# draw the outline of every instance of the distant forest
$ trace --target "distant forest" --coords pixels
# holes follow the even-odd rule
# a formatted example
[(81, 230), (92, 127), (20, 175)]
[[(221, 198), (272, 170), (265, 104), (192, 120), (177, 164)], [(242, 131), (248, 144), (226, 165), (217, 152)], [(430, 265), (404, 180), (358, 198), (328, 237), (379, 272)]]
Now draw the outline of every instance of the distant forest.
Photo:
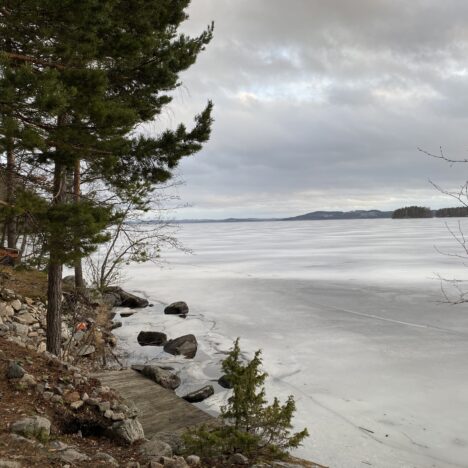
[(432, 210), (428, 207), (412, 206), (400, 208), (394, 211), (392, 217), (394, 219), (419, 218), (446, 217), (468, 217), (468, 207), (458, 207), (444, 208), (436, 210)]

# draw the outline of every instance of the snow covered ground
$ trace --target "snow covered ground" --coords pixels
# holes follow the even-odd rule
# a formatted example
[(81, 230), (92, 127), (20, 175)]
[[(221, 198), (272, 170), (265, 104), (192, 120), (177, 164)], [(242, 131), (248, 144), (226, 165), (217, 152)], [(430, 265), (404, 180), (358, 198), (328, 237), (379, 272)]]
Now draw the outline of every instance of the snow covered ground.
[[(169, 263), (162, 268), (149, 264), (130, 267), (125, 284), (126, 288), (146, 295), (155, 305), (123, 320), (124, 326), (118, 330), (121, 351), (127, 353), (129, 361), (138, 363), (158, 359), (173, 363), (184, 380), (179, 395), (213, 380), (217, 393), (206, 404), (214, 412), (226, 398), (226, 392), (214, 383), (219, 376), (219, 363), (235, 338), (241, 336), (241, 346), (248, 354), (261, 347), (269, 377), (267, 388), (269, 394), (284, 397), (293, 393), (298, 405), (297, 428), (308, 426), (311, 436), (297, 454), (334, 468), (375, 467), (468, 467), (468, 311), (465, 305), (454, 306), (443, 304), (436, 273), (459, 278), (468, 277), (466, 267), (453, 257), (441, 255), (434, 247), (454, 253), (456, 245), (441, 219), (420, 220), (374, 220), (201, 224), (183, 225), (179, 238), (194, 254), (166, 252)], [(185, 361), (166, 354), (158, 348), (138, 346), (136, 336), (140, 330), (165, 331), (171, 337), (193, 332), (201, 344), (195, 361)], [(162, 315), (164, 305), (177, 300), (187, 300), (191, 312), (186, 320)], [(457, 220), (449, 220), (450, 227), (457, 229)], [(468, 221), (463, 221), (468, 234)]]

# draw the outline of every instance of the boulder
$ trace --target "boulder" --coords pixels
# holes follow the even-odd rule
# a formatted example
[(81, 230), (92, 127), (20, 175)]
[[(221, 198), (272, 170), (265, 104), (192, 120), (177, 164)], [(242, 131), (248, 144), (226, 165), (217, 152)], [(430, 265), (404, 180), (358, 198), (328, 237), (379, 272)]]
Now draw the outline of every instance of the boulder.
[(139, 450), (142, 455), (148, 458), (154, 458), (159, 459), (162, 457), (172, 457), (173, 453), (171, 447), (166, 443), (160, 440), (156, 437), (153, 437), (152, 439), (142, 444)]
[(222, 387), (228, 389), (232, 389), (233, 387), (232, 383), (227, 375), (222, 375), (218, 380), (218, 384)]
[(164, 351), (170, 354), (175, 355), (182, 355), (187, 358), (194, 358), (196, 354), (198, 345), (195, 336), (192, 334), (188, 334), (169, 341), (164, 345)]
[(23, 418), (13, 423), (10, 428), (11, 432), (22, 435), (26, 437), (34, 437), (40, 440), (44, 440), (48, 438), (50, 434), (51, 422), (46, 418), (38, 416), (30, 417)]
[(167, 342), (167, 336), (165, 333), (159, 332), (145, 331), (141, 331), (137, 337), (138, 343), (142, 346), (164, 346)]
[(22, 305), (22, 304), (18, 299), (14, 299), (10, 304), (12, 308), (16, 311), (19, 311), (21, 309)]
[(174, 315), (185, 316), (189, 313), (189, 309), (187, 304), (186, 303), (182, 301), (178, 301), (173, 303), (169, 305), (164, 309), (164, 313), (170, 315)]
[(206, 386), (193, 392), (191, 392), (182, 397), (185, 400), (191, 403), (196, 403), (201, 402), (208, 398), (214, 394), (214, 390), (213, 386), (209, 385)]
[(8, 366), (6, 375), (8, 379), (18, 379), (22, 378), (25, 374), (26, 373), (24, 369), (18, 364), (15, 362), (11, 361)]
[(12, 325), (15, 333), (20, 336), (27, 336), (27, 335), (29, 331), (29, 327), (26, 325), (18, 323), (13, 323)]
[(119, 287), (109, 287), (104, 291), (103, 298), (104, 302), (112, 307), (117, 307), (117, 306), (133, 308), (143, 308), (148, 306), (148, 300), (137, 296), (132, 294), (125, 291)]
[(174, 390), (179, 387), (181, 382), (179, 377), (167, 370), (157, 366), (153, 365), (145, 365), (141, 371), (142, 374), (160, 385), (164, 388)]
[(111, 435), (115, 438), (121, 443), (130, 445), (136, 442), (145, 438), (143, 429), (140, 422), (136, 419), (126, 419), (126, 420), (113, 423), (110, 429)]

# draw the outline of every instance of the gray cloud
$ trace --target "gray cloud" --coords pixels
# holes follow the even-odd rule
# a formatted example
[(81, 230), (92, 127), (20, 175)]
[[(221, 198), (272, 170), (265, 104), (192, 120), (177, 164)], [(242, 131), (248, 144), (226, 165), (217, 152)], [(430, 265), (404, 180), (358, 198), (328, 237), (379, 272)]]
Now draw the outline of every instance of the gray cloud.
[(450, 155), (464, 156), (467, 149), (468, 95), (468, 5), (458, 0), (417, 0), (411, 1), (387, 0), (191, 0), (190, 19), (183, 28), (192, 35), (200, 32), (211, 20), (215, 20), (215, 38), (194, 66), (182, 76), (183, 85), (176, 94), (171, 109), (161, 120), (164, 125), (190, 119), (210, 97), (216, 105), (213, 137), (201, 153), (181, 163), (180, 174), (186, 183), (180, 190), (181, 199), (194, 207), (180, 212), (182, 217), (269, 216), (296, 214), (317, 209), (392, 208), (408, 203), (424, 203), (435, 207), (450, 204), (428, 184), (429, 177), (450, 188), (463, 182), (463, 171), (424, 156), (416, 150), (420, 146), (435, 152), (441, 144)]

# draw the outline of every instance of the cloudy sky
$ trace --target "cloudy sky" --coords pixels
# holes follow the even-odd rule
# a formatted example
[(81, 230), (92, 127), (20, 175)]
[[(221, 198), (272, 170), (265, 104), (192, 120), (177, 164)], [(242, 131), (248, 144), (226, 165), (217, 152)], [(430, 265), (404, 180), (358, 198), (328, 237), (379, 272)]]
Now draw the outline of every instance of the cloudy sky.
[(449, 189), (463, 183), (468, 176), (468, 164), (454, 167), (418, 152), (417, 147), (436, 152), (440, 146), (452, 157), (468, 157), (468, 2), (460, 0), (222, 0), (192, 0), (185, 32), (198, 33), (213, 19), (215, 23), (215, 38), (192, 68), (182, 75), (184, 86), (177, 91), (173, 104), (162, 120), (170, 123), (187, 120), (202, 109), (208, 98), (215, 102), (215, 122), (212, 139), (200, 153), (182, 162), (179, 173), (185, 184), (178, 189), (182, 202), (192, 206), (178, 211), (178, 218), (214, 218), (260, 216), (265, 217), (295, 215), (319, 209), (390, 209), (409, 204), (422, 204), (436, 208), (455, 204), (441, 195), (428, 183), (429, 178)]

